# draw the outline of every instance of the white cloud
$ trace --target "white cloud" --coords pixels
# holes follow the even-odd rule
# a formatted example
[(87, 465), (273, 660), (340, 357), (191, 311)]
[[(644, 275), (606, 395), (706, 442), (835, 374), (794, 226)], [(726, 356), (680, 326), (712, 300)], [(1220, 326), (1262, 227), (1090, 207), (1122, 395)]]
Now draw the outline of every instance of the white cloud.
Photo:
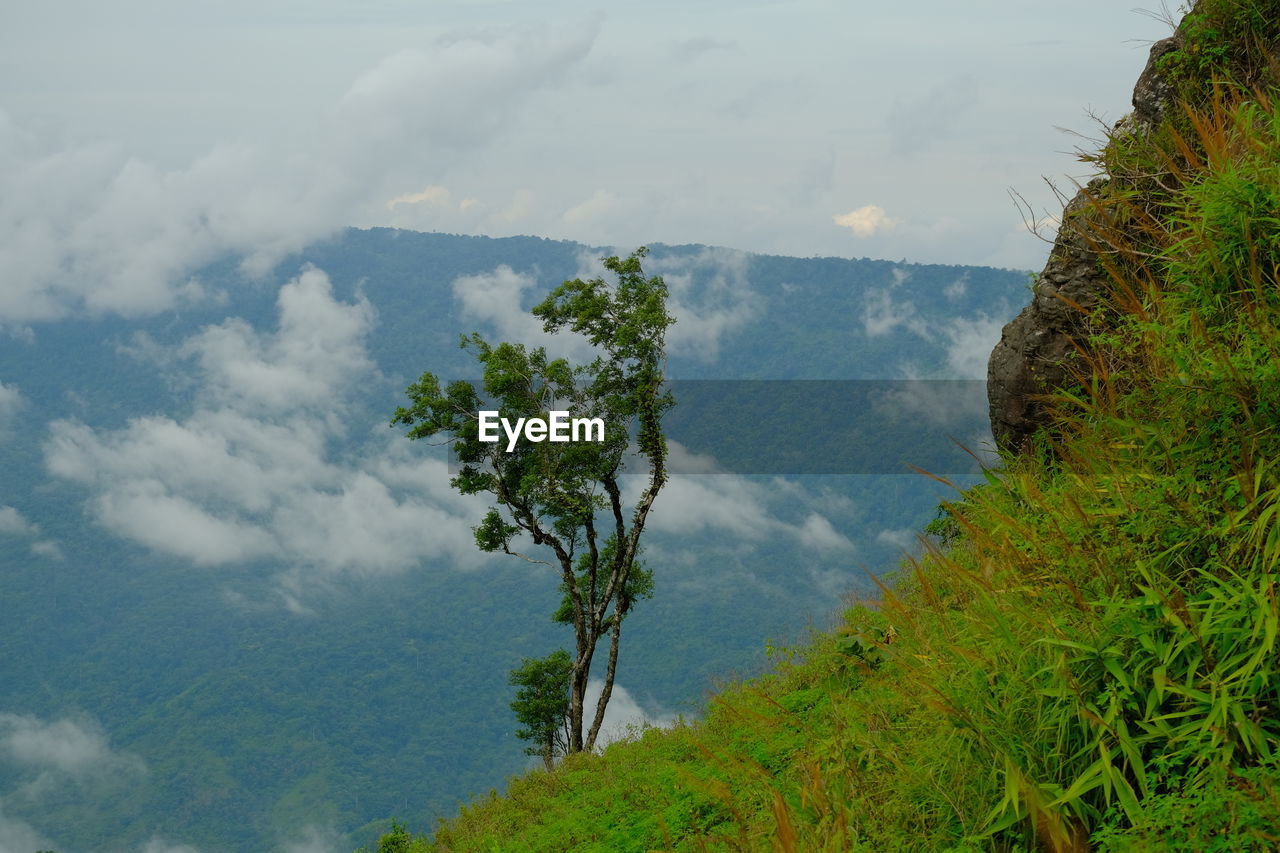
[(987, 366), (992, 351), (1000, 339), (1005, 320), (984, 314), (973, 317), (959, 317), (952, 320), (943, 330), (947, 340), (947, 352), (948, 364), (956, 378), (973, 379), (985, 379), (987, 375)]
[(670, 472), (677, 472), (681, 474), (701, 474), (724, 473), (716, 459), (711, 454), (702, 454), (691, 451), (682, 444), (672, 439), (667, 439), (667, 467)]
[(874, 204), (870, 204), (846, 213), (834, 216), (833, 221), (839, 226), (849, 228), (857, 237), (869, 237), (880, 231), (892, 230), (899, 224), (898, 220), (890, 218), (884, 208)]
[[(665, 727), (676, 723), (676, 715), (659, 710), (649, 712), (641, 706), (625, 687), (615, 681), (597, 739), (597, 748), (602, 748), (615, 741), (624, 739), (639, 728), (647, 726)], [(593, 678), (589, 680), (584, 696), (584, 705), (587, 710), (586, 726), (594, 719), (595, 708), (603, 689), (603, 680)]]
[(105, 780), (133, 782), (148, 771), (141, 758), (131, 753), (112, 749), (100, 725), (86, 716), (66, 716), (50, 721), (28, 714), (0, 713), (0, 770), (16, 786), (0, 798), (0, 853), (28, 853), (40, 849), (65, 849), (27, 823), (4, 812), (6, 806), (29, 813), (41, 813), (47, 803), (64, 803), (70, 788), (82, 788), (88, 793)]
[(251, 522), (217, 516), (181, 494), (172, 494), (163, 482), (152, 480), (126, 481), (101, 495), (92, 503), (99, 523), (119, 535), (158, 551), (187, 559), (198, 565), (208, 566), (279, 555), (276, 543), (271, 535)]
[(0, 506), (0, 534), (19, 536), (34, 535), (38, 530), (38, 526), (28, 520), (22, 513), (12, 506)]
[(6, 270), (6, 286), (0, 293), (0, 319), (11, 323), (56, 318), (73, 312), (147, 314), (206, 297), (202, 287), (188, 277), (194, 269), (227, 252), (244, 256), (247, 268), (261, 272), (281, 257), (336, 226), (334, 213), (351, 206), (357, 189), (315, 157), (277, 158), (248, 147), (217, 147), (183, 169), (166, 169), (122, 154), (104, 145), (47, 152), (41, 142), (23, 138), (12, 126), (9, 133), (0, 132), (0, 263)]
[[(345, 570), (363, 573), (396, 572), (430, 556), (451, 556), (465, 565), (475, 563), (475, 546), (469, 525), (479, 519), (478, 500), (473, 503), (473, 513), (461, 517), (435, 504), (435, 495), (396, 497), (386, 483), (366, 471), (355, 470), (345, 473), (339, 488), (331, 491), (312, 490), (280, 505), (273, 518), (273, 526), (284, 553), (292, 560), (333, 571)], [(438, 470), (435, 482), (447, 485), (445, 471)]]
[(398, 228), (413, 230), (496, 235), (507, 233), (527, 234), (540, 231), (540, 223), (547, 219), (546, 203), (532, 190), (523, 187), (511, 192), (507, 186), (482, 192), (488, 201), (470, 194), (455, 203), (453, 190), (442, 186), (430, 186), (422, 191), (398, 196), (385, 204), (388, 212), (385, 223), (374, 221), (369, 224), (385, 224)]
[(711, 530), (725, 531), (747, 539), (758, 540), (778, 531), (778, 525), (765, 506), (764, 496), (757, 484), (740, 477), (729, 475), (700, 476), (696, 475), (671, 475), (649, 515), (649, 526), (654, 530), (683, 535), (692, 535)]
[(0, 853), (32, 853), (32, 851), (55, 848), (53, 843), (36, 831), (33, 827), (21, 820), (6, 816), (0, 802)]
[(225, 407), (199, 410), (181, 422), (162, 416), (134, 419), (126, 430), (96, 431), (76, 422), (61, 421), (51, 425), (51, 437), (46, 444), (46, 463), (52, 474), (91, 485), (124, 499), (142, 501), (162, 493), (199, 494), (219, 504), (252, 513), (266, 511), (284, 495), (318, 483), (334, 483), (338, 475), (325, 458), (326, 430), (300, 416), (278, 423)]
[(487, 273), (457, 277), (452, 286), (455, 299), (460, 303), (464, 317), (489, 323), (501, 339), (525, 342), (544, 342), (547, 337), (543, 332), (541, 322), (524, 307), (527, 292), (535, 286), (537, 280), (532, 274), (516, 272), (504, 264)]
[(704, 248), (694, 255), (673, 255), (646, 259), (646, 274), (662, 276), (669, 289), (668, 309), (677, 321), (667, 332), (668, 349), (674, 354), (689, 355), (708, 363), (716, 359), (722, 339), (743, 326), (757, 314), (759, 301), (751, 286), (749, 275), (751, 255), (737, 250), (717, 248)]
[[(29, 537), (37, 537), (40, 532), (40, 526), (26, 518), (19, 510), (11, 506), (0, 505), (0, 536)], [(30, 546), (30, 552), (36, 555), (59, 561), (64, 558), (61, 548), (56, 541), (47, 540), (33, 542)]]
[(363, 343), (373, 325), (372, 311), (363, 300), (345, 304), (335, 299), (325, 273), (310, 267), (279, 290), (277, 329), (259, 332), (237, 318), (206, 328), (172, 350), (172, 363), (189, 365), (194, 373), (196, 409), (183, 418), (159, 415), (135, 419), (119, 430), (96, 430), (75, 421), (53, 422), (45, 448), (46, 467), (53, 475), (82, 484), (89, 493), (88, 510), (99, 524), (124, 539), (204, 567), (266, 560), (277, 564), (296, 601), (309, 579), (325, 574), (398, 572), (434, 557), (446, 557), (451, 565), (470, 566), (479, 562), (469, 529), (483, 509), (481, 500), (458, 496), (449, 488), (445, 462), (414, 454), (403, 439), (388, 432), (362, 450), (338, 454), (332, 445), (346, 434), (353, 394), (379, 377)]
[(118, 753), (111, 749), (101, 728), (91, 720), (64, 718), (51, 722), (46, 722), (34, 716), (0, 713), (0, 754), (13, 764), (40, 773), (56, 773), (71, 779), (82, 779), (98, 773), (144, 772), (145, 766), (141, 759), (128, 753)]
[(32, 544), (30, 550), (34, 555), (57, 561), (61, 561), (65, 558), (62, 550), (60, 546), (56, 541), (50, 540), (42, 540)]
[(852, 548), (852, 544), (848, 538), (836, 531), (830, 521), (825, 517), (816, 513), (809, 513), (800, 529), (800, 536), (803, 542), (820, 550), (833, 551), (848, 550)]
[(866, 294), (863, 312), (863, 326), (867, 337), (879, 337), (893, 332), (901, 326), (921, 336), (928, 336), (927, 327), (919, 316), (914, 305), (908, 302), (899, 302), (892, 297), (892, 286), (885, 289), (870, 291)]
[[(888, 287), (870, 291), (865, 295), (863, 311), (863, 329), (869, 337), (883, 336), (901, 329), (934, 344), (940, 344), (945, 347), (949, 379), (985, 379), (988, 359), (992, 350), (1000, 339), (1006, 314), (1003, 301), (994, 315), (982, 312), (940, 320), (926, 320), (912, 302), (894, 298), (895, 288), (908, 277), (906, 273), (899, 278), (895, 268), (895, 281)], [(967, 288), (967, 274), (944, 287), (943, 295), (949, 300), (960, 298)]]
[(907, 528), (903, 529), (886, 529), (879, 532), (876, 537), (876, 542), (891, 546), (901, 551), (912, 552), (918, 549), (920, 532), (914, 529)]
[(288, 254), (366, 215), (385, 214), (386, 199), (408, 180), (445, 171), (451, 162), (474, 156), (485, 141), (508, 132), (530, 104), (532, 94), (559, 83), (590, 51), (598, 30), (592, 25), (561, 30), (526, 28), (522, 31), (446, 38), (425, 49), (402, 51), (384, 59), (355, 80), (333, 110), (309, 127), (290, 128), (295, 145), (241, 143), (214, 146), (182, 167), (161, 166), (106, 144), (67, 145), (24, 130), (0, 111), (0, 268), (5, 269), (5, 287), (0, 290), (0, 326), (84, 313), (147, 314), (211, 297), (190, 273), (227, 253), (242, 258), (245, 273), (261, 276)]
[(520, 342), (530, 347), (542, 346), (551, 356), (585, 360), (595, 355), (587, 339), (566, 329), (554, 334), (545, 333), (540, 320), (532, 315), (526, 306), (533, 291), (538, 290), (538, 282), (533, 274), (513, 271), (508, 265), (500, 265), (490, 272), (458, 277), (453, 283), (453, 293), (461, 308), (463, 316), (487, 326), (496, 340)]
[(303, 407), (331, 407), (334, 397), (356, 377), (370, 374), (375, 367), (363, 348), (363, 337), (374, 327), (374, 308), (362, 297), (352, 305), (333, 300), (331, 283), (324, 272), (308, 265), (299, 276), (281, 288), (278, 299), (279, 332), (265, 340), (243, 321), (233, 320), (208, 328), (185, 343), (179, 352), (198, 358), (205, 377), (205, 388), (223, 402), (282, 412)]
[[(648, 529), (674, 535), (695, 535), (711, 532), (728, 533), (746, 542), (757, 542), (782, 536), (793, 538), (802, 546), (820, 551), (845, 551), (854, 549), (851, 541), (836, 530), (825, 516), (817, 512), (810, 512), (801, 523), (786, 522), (780, 516), (781, 503), (792, 509), (812, 499), (801, 487), (790, 488), (782, 479), (759, 481), (727, 474), (705, 475), (672, 474), (649, 515)], [(629, 491), (637, 492), (641, 486), (639, 478), (629, 478)]]

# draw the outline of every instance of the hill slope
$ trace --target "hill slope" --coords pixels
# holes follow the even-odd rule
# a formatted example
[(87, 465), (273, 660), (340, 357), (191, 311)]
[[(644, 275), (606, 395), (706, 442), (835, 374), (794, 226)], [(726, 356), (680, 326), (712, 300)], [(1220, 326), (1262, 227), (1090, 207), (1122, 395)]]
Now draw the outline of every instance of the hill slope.
[(1273, 850), (1280, 842), (1280, 586), (1280, 92), (1275, 88), (1280, 22), (1273, 3), (1256, 0), (1201, 0), (1156, 60), (1168, 109), (1154, 124), (1120, 123), (1095, 160), (1106, 172), (1063, 228), (1089, 242), (1108, 286), (1080, 324), (1087, 335), (1048, 412), (1047, 428), (978, 486), (957, 493), (927, 555), (905, 566), (895, 584), (764, 677), (716, 696), (701, 723), (648, 731), (599, 755), (576, 755), (552, 772), (534, 772), (511, 782), (507, 794), (477, 801), (427, 839), (399, 831), (382, 838), (381, 851), (900, 850)]

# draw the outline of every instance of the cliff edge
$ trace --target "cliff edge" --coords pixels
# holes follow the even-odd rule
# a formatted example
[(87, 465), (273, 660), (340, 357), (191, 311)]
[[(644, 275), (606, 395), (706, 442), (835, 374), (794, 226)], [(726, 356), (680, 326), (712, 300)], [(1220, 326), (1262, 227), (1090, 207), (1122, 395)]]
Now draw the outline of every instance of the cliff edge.
[[(1000, 449), (1017, 452), (1024, 448), (1032, 435), (1050, 422), (1044, 398), (1071, 383), (1079, 354), (1086, 351), (1090, 312), (1099, 305), (1108, 290), (1108, 276), (1099, 263), (1097, 241), (1090, 228), (1090, 210), (1108, 180), (1099, 177), (1080, 189), (1065, 207), (1055, 243), (1044, 269), (1035, 280), (1032, 301), (1005, 327), (988, 363), (988, 394), (992, 432)], [(1160, 73), (1160, 59), (1180, 47), (1181, 37), (1176, 35), (1152, 44), (1149, 59), (1133, 90), (1133, 113), (1118, 122), (1114, 132), (1146, 134), (1159, 124), (1172, 101), (1175, 88)]]

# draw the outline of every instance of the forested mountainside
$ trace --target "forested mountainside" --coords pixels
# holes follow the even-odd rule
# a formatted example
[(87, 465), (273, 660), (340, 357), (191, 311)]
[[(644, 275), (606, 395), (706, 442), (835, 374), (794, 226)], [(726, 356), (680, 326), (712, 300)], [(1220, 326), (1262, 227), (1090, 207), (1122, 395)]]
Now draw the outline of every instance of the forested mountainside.
[[(572, 755), (553, 771), (530, 771), (438, 827), (397, 828), (379, 841), (379, 851), (746, 850), (803, 851), (1266, 851), (1280, 845), (1280, 607), (1276, 595), (1280, 547), (1280, 198), (1280, 17), (1271, 1), (1199, 0), (1169, 41), (1157, 44), (1134, 99), (1139, 113), (1119, 123), (1090, 161), (1103, 173), (1070, 206), (1047, 270), (1034, 287), (1038, 309), (1014, 326), (992, 370), (1014, 381), (1022, 370), (1047, 376), (1047, 384), (1004, 387), (1000, 395), (1037, 388), (1052, 397), (1005, 409), (1007, 395), (995, 398), (1008, 452), (981, 484), (953, 489), (945, 517), (927, 527), (932, 547), (902, 565), (895, 579), (848, 609), (839, 625), (777, 661), (771, 673), (722, 689), (699, 721), (651, 729), (596, 754)], [(1039, 329), (1072, 335), (1073, 347), (1028, 345), (1025, 329), (1065, 305), (1071, 322)], [(1066, 259), (1087, 267), (1082, 278), (1056, 277)]]
[[(0, 337), (0, 596), (7, 604), (0, 645), (0, 839), (23, 850), (135, 851), (153, 842), (208, 851), (330, 849), (375, 843), (393, 816), (422, 828), (527, 766), (511, 712), (507, 673), (523, 655), (561, 643), (561, 628), (547, 619), (558, 591), (539, 571), (476, 554), (469, 530), (480, 514), (450, 494), (443, 455), (409, 443), (386, 425), (408, 382), (426, 369), (465, 377), (472, 368), (457, 347), (458, 334), (476, 329), (495, 339), (522, 339), (528, 307), (562, 280), (596, 268), (607, 249), (532, 238), (491, 239), (378, 229), (347, 231), (285, 260), (266, 277), (247, 278), (231, 258), (198, 272), (191, 291), (204, 295), (160, 316), (50, 320)], [(829, 622), (843, 592), (865, 588), (912, 543), (910, 529), (931, 519), (944, 488), (903, 470), (901, 476), (719, 476), (675, 482), (656, 513), (650, 554), (658, 571), (655, 597), (633, 615), (619, 673), (618, 709), (659, 721), (702, 714), (702, 699), (718, 682), (764, 669), (767, 644), (791, 643)], [(654, 246), (649, 261), (671, 286), (676, 314), (669, 371), (678, 380), (980, 378), (986, 353), (1026, 293), (1026, 272), (865, 260), (773, 257), (702, 246)]]

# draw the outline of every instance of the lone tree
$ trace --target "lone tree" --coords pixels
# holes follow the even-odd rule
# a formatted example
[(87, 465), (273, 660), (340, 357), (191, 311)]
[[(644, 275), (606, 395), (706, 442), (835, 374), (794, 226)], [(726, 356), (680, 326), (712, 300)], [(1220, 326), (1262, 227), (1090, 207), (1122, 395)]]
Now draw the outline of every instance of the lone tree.
[[(391, 423), (407, 425), (410, 439), (441, 437), (452, 446), (459, 469), (450, 484), (463, 494), (491, 494), (494, 504), (473, 532), (480, 550), (498, 551), (552, 567), (558, 574), (564, 599), (552, 618), (574, 628), (575, 652), (560, 650), (545, 659), (528, 659), (510, 675), (512, 684), (521, 688), (512, 706), (522, 727), (520, 736), (534, 742), (528, 751), (551, 762), (555, 755), (593, 749), (613, 689), (623, 621), (637, 600), (651, 595), (653, 574), (640, 561), (642, 532), (654, 501), (665, 482), (667, 451), (661, 427), (662, 415), (675, 403), (664, 385), (666, 329), (675, 321), (666, 311), (667, 288), (661, 277), (646, 278), (640, 263), (647, 252), (643, 246), (626, 258), (608, 257), (602, 262), (617, 280), (565, 281), (531, 311), (551, 334), (567, 328), (586, 337), (599, 355), (588, 364), (573, 366), (564, 358), (549, 360), (544, 348), (529, 349), (518, 343), (487, 344), (477, 332), (461, 340), (482, 365), (482, 389), (464, 380), (444, 386), (430, 371), (406, 390), (412, 404), (397, 410)], [(520, 440), (509, 453), (505, 434), (497, 442), (481, 441), (480, 410), (496, 410), (508, 423), (549, 421), (549, 411), (566, 411), (569, 418), (598, 418), (604, 421), (603, 441), (560, 442)], [(586, 726), (585, 694), (598, 644), (607, 636), (608, 648), (602, 691)], [(629, 457), (644, 485), (629, 507), (619, 481)], [(522, 543), (537, 547), (525, 554)]]

